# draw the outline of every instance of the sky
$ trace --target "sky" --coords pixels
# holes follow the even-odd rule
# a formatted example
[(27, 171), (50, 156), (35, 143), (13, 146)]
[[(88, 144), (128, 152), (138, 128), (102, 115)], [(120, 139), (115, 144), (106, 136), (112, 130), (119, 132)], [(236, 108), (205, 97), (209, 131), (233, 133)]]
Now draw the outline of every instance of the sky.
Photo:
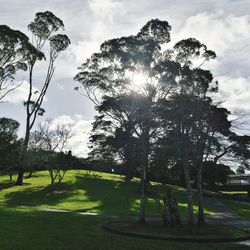
[[(139, 0), (46, 0), (12, 0), (6, 1), (0, 0), (1, 7), (0, 24), (4, 24), (14, 29), (18, 29), (27, 34), (27, 25), (33, 20), (35, 13), (48, 10), (64, 21), (65, 32), (71, 40), (71, 45), (58, 59), (56, 63), (56, 70), (47, 93), (43, 107), (46, 111), (43, 117), (39, 118), (38, 122), (47, 119), (51, 119), (55, 122), (70, 124), (74, 136), (70, 139), (69, 146), (75, 155), (86, 157), (88, 149), (88, 137), (95, 112), (93, 104), (86, 98), (73, 90), (77, 85), (73, 79), (77, 72), (77, 68), (93, 53), (98, 51), (101, 43), (108, 39), (135, 34), (150, 19), (157, 18), (168, 21), (172, 27), (171, 36), (172, 45), (183, 38), (194, 37), (206, 44), (208, 48), (215, 51), (218, 58), (208, 65), (218, 82), (220, 90), (217, 96), (223, 101), (222, 105), (241, 117), (236, 127), (239, 132), (250, 132), (246, 129), (250, 121), (250, 0)], [(27, 75), (23, 73), (16, 76), (16, 81), (22, 81), (23, 85), (10, 94), (0, 106), (0, 117), (9, 117), (21, 122), (19, 136), (24, 136), (25, 114), (22, 103), (27, 97), (28, 86), (26, 81)], [(46, 63), (43, 62), (36, 66), (34, 83), (38, 90), (46, 71)]]

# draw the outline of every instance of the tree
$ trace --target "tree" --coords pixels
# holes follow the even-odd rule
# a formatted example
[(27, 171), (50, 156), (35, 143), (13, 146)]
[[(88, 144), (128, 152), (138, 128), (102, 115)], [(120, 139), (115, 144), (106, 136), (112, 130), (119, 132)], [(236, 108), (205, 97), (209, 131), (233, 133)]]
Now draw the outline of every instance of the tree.
[[(40, 51), (44, 49), (48, 46), (49, 48), (47, 72), (44, 79), (44, 82), (40, 91), (34, 91), (33, 82), (33, 77), (34, 67), (37, 62), (39, 58), (34, 54), (28, 54), (28, 72), (29, 76), (28, 80), (29, 86), (29, 92), (27, 100), (24, 103), (26, 111), (26, 126), (24, 142), (23, 153), (23, 158), (26, 153), (30, 137), (30, 133), (35, 123), (37, 116), (42, 115), (45, 111), (42, 107), (43, 100), (47, 91), (53, 76), (55, 69), (55, 62), (59, 54), (63, 51), (69, 46), (70, 42), (69, 38), (65, 35), (55, 33), (59, 30), (64, 28), (64, 25), (61, 19), (57, 18), (54, 14), (48, 11), (36, 13), (35, 18), (28, 26), (28, 28), (32, 34), (35, 48)], [(24, 167), (20, 166), (18, 173), (18, 176), (16, 184), (21, 186), (23, 181)]]
[[(165, 55), (161, 53), (161, 45), (170, 42), (170, 36), (169, 32), (171, 28), (168, 22), (156, 19), (150, 21), (144, 25), (138, 34), (134, 36), (123, 37), (107, 41), (102, 44), (100, 53), (96, 53), (81, 66), (80, 70), (75, 79), (80, 82), (91, 100), (95, 103), (97, 109), (109, 103), (113, 103), (105, 109), (101, 109), (101, 112), (118, 124), (117, 128), (121, 127), (131, 119), (133, 119), (131, 131), (132, 135), (137, 139), (141, 149), (140, 172), (141, 170), (141, 204), (139, 220), (143, 223), (145, 220), (145, 192), (151, 140), (154, 136), (158, 126), (155, 110), (155, 105), (159, 99), (167, 95), (171, 88), (170, 82), (173, 83), (172, 76), (170, 70), (167, 74), (163, 74), (162, 68), (156, 66), (159, 60)], [(119, 105), (113, 106), (114, 102), (119, 102), (120, 99), (126, 98), (131, 100), (129, 108)]]
[(203, 163), (204, 168), (203, 177), (204, 182), (208, 185), (209, 189), (216, 191), (216, 184), (219, 183), (225, 185), (228, 179), (228, 175), (230, 175), (234, 174), (234, 173), (229, 166), (222, 164), (217, 164), (212, 161), (208, 161)]
[[(115, 98), (106, 98), (103, 102), (98, 108), (98, 110), (101, 115), (96, 117), (93, 127), (92, 131), (91, 142), (92, 151), (90, 155), (96, 157), (98, 156), (106, 160), (109, 158), (117, 161), (125, 167), (126, 180), (130, 180), (134, 177), (136, 170), (135, 166), (140, 164), (139, 160), (138, 143), (138, 138), (133, 136), (135, 124), (134, 118), (136, 111), (134, 110), (135, 102), (139, 102), (133, 97), (127, 96), (118, 96)], [(120, 122), (115, 122), (109, 117), (105, 116), (106, 111), (118, 114), (119, 113), (122, 118)]]
[(47, 120), (39, 124), (39, 129), (31, 134), (32, 136), (29, 145), (28, 152), (31, 151), (31, 153), (36, 152), (39, 157), (40, 155), (42, 164), (46, 166), (50, 175), (51, 179), (51, 185), (58, 179), (58, 184), (62, 181), (68, 169), (70, 169), (71, 161), (73, 158), (70, 151), (66, 154), (63, 153), (67, 148), (69, 139), (73, 136), (71, 129), (67, 124), (54, 123), (50, 120)]
[(13, 84), (14, 76), (19, 70), (27, 71), (27, 61), (30, 54), (32, 54), (36, 56), (39, 61), (43, 58), (43, 54), (38, 50), (29, 42), (29, 38), (19, 30), (14, 30), (5, 25), (0, 25), (0, 101), (2, 101), (7, 94), (14, 90), (22, 84)]
[[(166, 118), (160, 120), (158, 112), (164, 102), (173, 94), (177, 92), (182, 93), (186, 86), (195, 74), (202, 75), (198, 69), (192, 70), (191, 66), (193, 60), (202, 59), (202, 64), (215, 56), (214, 52), (207, 49), (206, 46), (194, 39), (183, 40), (176, 44), (173, 49), (169, 49), (163, 50), (161, 45), (166, 44), (170, 41), (170, 26), (167, 22), (156, 19), (148, 22), (140, 31), (137, 35), (115, 39), (104, 42), (101, 46), (101, 52), (93, 54), (80, 68), (80, 73), (75, 77), (85, 89), (88, 96), (95, 104), (98, 111), (106, 102), (114, 104), (114, 99), (118, 104), (118, 100), (127, 96), (132, 100), (129, 110), (124, 108), (122, 103), (100, 111), (110, 117), (120, 125), (132, 120), (132, 135), (137, 138), (141, 154), (141, 204), (140, 221), (144, 223), (145, 217), (145, 186), (149, 164), (149, 158), (153, 144), (162, 130), (162, 123)], [(188, 192), (191, 195), (191, 187), (189, 178), (188, 167), (185, 168), (187, 178)], [(192, 218), (192, 198), (189, 194), (190, 198), (189, 206), (190, 216)], [(187, 163), (183, 159), (182, 163)]]
[[(100, 52), (92, 55), (79, 69), (80, 70), (75, 79), (82, 84), (75, 89), (78, 90), (84, 89), (87, 95), (94, 103), (102, 118), (102, 122), (107, 121), (100, 140), (108, 145), (107, 149), (112, 148), (115, 140), (121, 142), (119, 147), (124, 155), (126, 146), (130, 142), (137, 141), (133, 144), (139, 153), (140, 162), (141, 196), (139, 222), (145, 222), (145, 194), (148, 172), (157, 166), (152, 162), (153, 158), (161, 161), (166, 165), (157, 169), (164, 173), (168, 172), (168, 164), (181, 166), (183, 170), (186, 184), (188, 203), (188, 223), (191, 227), (194, 223), (193, 202), (191, 184), (190, 168), (196, 169), (197, 178), (199, 213), (199, 222), (203, 221), (202, 180), (203, 163), (211, 152), (210, 147), (216, 147), (219, 143), (217, 135), (229, 136), (231, 124), (228, 120), (228, 111), (213, 104), (210, 95), (218, 90), (217, 82), (213, 80), (213, 76), (210, 71), (204, 68), (206, 62), (216, 57), (215, 53), (208, 49), (206, 45), (193, 38), (184, 39), (176, 43), (173, 48), (168, 49), (167, 44), (170, 40), (170, 25), (165, 21), (155, 19), (148, 22), (137, 35), (119, 38), (106, 41), (101, 45)], [(126, 134), (126, 140), (119, 140), (122, 134)], [(159, 155), (168, 152), (168, 156), (164, 156), (160, 160)], [(108, 127), (109, 136), (105, 136)]]
[(20, 141), (16, 140), (18, 139), (17, 133), (20, 123), (12, 119), (3, 117), (1, 118), (0, 119), (0, 156), (1, 154), (0, 163), (1, 170), (9, 170), (10, 176), (11, 181), (12, 179), (12, 172), (13, 168), (17, 165), (20, 147)]

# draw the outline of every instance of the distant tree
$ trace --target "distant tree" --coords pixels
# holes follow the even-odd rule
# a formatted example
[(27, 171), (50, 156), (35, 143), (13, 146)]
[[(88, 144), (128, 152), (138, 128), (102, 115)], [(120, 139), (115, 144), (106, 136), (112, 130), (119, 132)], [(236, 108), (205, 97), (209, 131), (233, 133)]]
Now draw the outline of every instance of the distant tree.
[[(47, 58), (48, 63), (47, 72), (44, 79), (44, 82), (40, 91), (34, 91), (33, 80), (34, 67), (40, 58), (36, 55), (32, 54), (28, 54), (28, 72), (29, 76), (28, 80), (29, 88), (29, 92), (27, 100), (24, 103), (26, 111), (26, 127), (24, 140), (23, 155), (26, 153), (29, 142), (31, 129), (32, 129), (35, 123), (37, 116), (42, 115), (46, 111), (42, 108), (42, 104), (55, 70), (55, 62), (59, 54), (63, 51), (69, 46), (70, 42), (69, 38), (65, 35), (55, 33), (59, 30), (64, 28), (64, 25), (61, 19), (57, 18), (52, 12), (47, 11), (36, 13), (35, 18), (28, 26), (28, 28), (32, 34), (33, 38), (34, 46), (37, 50), (42, 51), (44, 49), (49, 50)], [(16, 184), (22, 186), (24, 170), (24, 166), (20, 166), (18, 173), (18, 176)]]
[(28, 149), (28, 153), (30, 148), (32, 153), (36, 148), (36, 152), (42, 157), (42, 162), (48, 170), (51, 180), (52, 185), (57, 179), (59, 184), (63, 179), (68, 169), (70, 169), (72, 164), (73, 158), (70, 150), (66, 155), (64, 152), (67, 148), (69, 140), (73, 135), (71, 129), (68, 125), (58, 123), (54, 124), (51, 120), (47, 120), (39, 124), (39, 130), (33, 132), (36, 139), (34, 144), (32, 139), (30, 142), (32, 142)]
[(17, 133), (20, 123), (12, 119), (3, 117), (0, 120), (0, 168), (5, 171), (8, 170), (10, 174), (10, 178), (12, 181), (12, 170), (17, 166), (19, 159), (19, 151), (21, 147), (21, 143), (18, 139)]
[(203, 173), (203, 181), (208, 185), (209, 189), (214, 190), (215, 190), (216, 184), (226, 184), (226, 183), (228, 179), (228, 175), (233, 174), (235, 174), (234, 173), (229, 166), (222, 164), (217, 164), (212, 161), (208, 161), (203, 163), (204, 170)]

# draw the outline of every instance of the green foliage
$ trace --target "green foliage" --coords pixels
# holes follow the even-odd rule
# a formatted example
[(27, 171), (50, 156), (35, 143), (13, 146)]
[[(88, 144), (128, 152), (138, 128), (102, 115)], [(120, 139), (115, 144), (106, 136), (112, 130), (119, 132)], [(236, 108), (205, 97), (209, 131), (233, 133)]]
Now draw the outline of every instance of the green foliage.
[(18, 135), (17, 137), (17, 133), (20, 123), (12, 119), (3, 117), (1, 118), (0, 119), (0, 168), (5, 170), (9, 168), (10, 169), (16, 166), (21, 149), (21, 141), (17, 141)]

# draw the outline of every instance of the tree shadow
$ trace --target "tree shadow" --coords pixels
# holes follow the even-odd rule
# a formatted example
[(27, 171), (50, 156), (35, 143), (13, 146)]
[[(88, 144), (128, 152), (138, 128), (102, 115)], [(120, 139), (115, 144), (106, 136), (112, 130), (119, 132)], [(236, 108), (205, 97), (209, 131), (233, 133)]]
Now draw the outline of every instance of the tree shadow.
[[(139, 182), (128, 182), (124, 181), (119, 178), (116, 180), (110, 180), (88, 176), (89, 177), (77, 175), (75, 185), (79, 190), (84, 190), (89, 204), (88, 210), (95, 212), (101, 212), (105, 214), (122, 215), (138, 215), (140, 206), (140, 194), (138, 191)], [(154, 195), (149, 195), (146, 204), (146, 215), (155, 216), (161, 216), (162, 210), (158, 196), (154, 198)]]
[(53, 206), (57, 205), (60, 201), (64, 200), (71, 196), (72, 184), (70, 183), (61, 183), (59, 184), (49, 185), (45, 187), (40, 186), (30, 187), (26, 189), (18, 191), (14, 191), (6, 194), (5, 197), (5, 203), (9, 205), (13, 205), (17, 204), (19, 205), (34, 206), (50, 205)]
[(136, 185), (133, 183), (126, 183), (121, 180), (109, 180), (100, 178), (92, 177), (81, 176), (77, 175), (75, 185), (79, 190), (84, 190), (87, 200), (85, 201), (89, 203), (89, 211), (101, 212), (105, 214), (127, 214), (132, 212), (131, 208), (133, 201), (137, 198), (136, 189)]
[[(87, 174), (83, 175), (81, 173), (74, 175), (74, 180), (72, 180), (58, 184), (49, 185), (45, 187), (43, 186), (32, 186), (21, 190), (17, 189), (7, 193), (4, 196), (4, 201), (9, 205), (43, 206), (66, 209), (81, 212), (96, 212), (114, 215), (132, 215), (136, 216), (139, 214), (140, 202), (140, 195), (138, 191), (139, 181), (125, 182), (119, 176), (108, 179), (100, 175)], [(149, 188), (153, 195), (148, 196), (146, 207), (146, 215), (162, 217), (162, 199), (165, 187), (161, 185), (150, 185)], [(180, 214), (184, 216), (186, 215), (186, 208), (184, 204), (186, 201), (185, 191), (174, 190), (173, 195), (180, 204)]]

